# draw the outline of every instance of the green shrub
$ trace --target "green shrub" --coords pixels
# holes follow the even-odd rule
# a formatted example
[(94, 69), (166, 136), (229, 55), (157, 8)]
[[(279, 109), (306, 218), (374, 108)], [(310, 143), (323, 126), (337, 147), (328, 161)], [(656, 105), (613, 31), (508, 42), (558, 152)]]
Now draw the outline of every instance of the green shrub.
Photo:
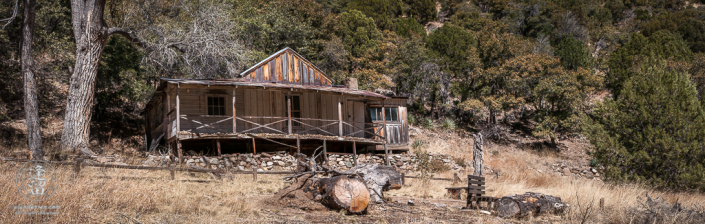
[(416, 124), (417, 122), (417, 121), (416, 117), (412, 114), (408, 114), (407, 117), (407, 122), (410, 124)]
[(456, 124), (452, 119), (446, 118), (442, 121), (441, 126), (444, 130), (452, 130), (456, 129)]
[(703, 145), (703, 136), (705, 136), (705, 115), (698, 99), (696, 91), (687, 74), (666, 70), (664, 61), (647, 59), (641, 69), (625, 82), (621, 94), (615, 100), (609, 99), (599, 106), (592, 117), (585, 117), (585, 128), (591, 143), (596, 147), (591, 155), (605, 167), (605, 176), (612, 179), (644, 182), (655, 186), (676, 189), (696, 189), (705, 190), (705, 152)]
[(430, 130), (434, 129), (434, 123), (432, 119), (428, 118), (427, 118), (423, 120), (422, 127), (426, 129)]
[(591, 159), (590, 164), (591, 167), (599, 167), (600, 165), (599, 161), (596, 159)]
[(415, 139), (411, 146), (413, 149), (417, 149), (422, 147), (426, 144), (425, 143), (423, 140), (419, 139)]

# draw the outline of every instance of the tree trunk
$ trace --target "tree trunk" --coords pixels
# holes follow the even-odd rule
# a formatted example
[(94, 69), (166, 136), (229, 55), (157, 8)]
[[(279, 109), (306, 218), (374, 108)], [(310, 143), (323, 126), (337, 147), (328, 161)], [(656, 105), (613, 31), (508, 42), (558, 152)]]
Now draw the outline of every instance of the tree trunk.
[(499, 217), (523, 217), (531, 214), (536, 215), (544, 213), (560, 213), (564, 211), (567, 206), (566, 204), (562, 202), (560, 197), (556, 197), (539, 193), (528, 192), (522, 195), (514, 195), (502, 197), (496, 204), (496, 209)]
[(109, 36), (108, 30), (105, 25), (103, 20), (104, 0), (85, 1), (72, 0), (72, 23), (77, 46), (75, 68), (70, 80), (70, 85), (60, 149), (61, 152), (70, 152), (79, 150), (85, 154), (92, 154), (92, 152), (87, 148), (90, 130), (90, 122), (96, 82), (95, 82), (98, 70), (100, 58)]
[(363, 180), (355, 178), (349, 178), (345, 175), (335, 176), (335, 177), (319, 179), (317, 183), (319, 191), (323, 196), (321, 203), (333, 209), (344, 209), (352, 213), (361, 213), (367, 210), (370, 199), (370, 194)]
[(482, 176), (484, 175), (483, 164), (484, 159), (483, 150), (483, 144), (484, 142), (483, 137), (481, 133), (477, 133), (479, 134), (473, 134), (474, 139), (473, 156), (473, 162), (472, 162), (474, 170), (473, 175), (476, 176)]
[(36, 0), (25, 0), (23, 24), (22, 31), (21, 54), (21, 66), (24, 82), (24, 102), (28, 143), (28, 147), (31, 153), (32, 160), (43, 160), (43, 155), (41, 133), (41, 129), (38, 112), (37, 86), (33, 64), (33, 32), (35, 24), (35, 16)]

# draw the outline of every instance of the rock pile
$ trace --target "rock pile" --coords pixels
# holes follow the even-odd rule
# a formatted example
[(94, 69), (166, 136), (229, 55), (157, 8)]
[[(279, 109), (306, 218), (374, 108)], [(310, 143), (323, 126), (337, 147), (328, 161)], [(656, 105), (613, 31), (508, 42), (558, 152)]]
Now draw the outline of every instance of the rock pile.
[[(297, 165), (297, 161), (295, 157), (283, 151), (278, 152), (274, 152), (255, 154), (248, 153), (242, 154), (228, 154), (221, 157), (207, 156), (185, 156), (184, 160), (187, 166), (195, 166), (208, 169), (222, 169), (226, 168), (244, 171), (250, 171), (254, 165), (260, 171), (277, 170), (295, 170)], [(390, 164), (396, 167), (401, 171), (405, 171), (410, 172), (419, 171), (419, 163), (422, 161), (414, 154), (395, 154), (390, 156)], [(355, 166), (352, 154), (329, 154), (327, 165), (332, 168), (344, 171), (352, 168)], [(450, 156), (441, 154), (429, 154), (429, 163), (435, 160), (455, 171), (462, 169), (467, 164), (457, 164)], [(384, 155), (376, 154), (357, 154), (357, 163), (379, 164), (382, 165), (386, 164)], [(166, 166), (171, 161), (169, 157), (155, 156), (151, 155), (141, 164), (145, 166)]]

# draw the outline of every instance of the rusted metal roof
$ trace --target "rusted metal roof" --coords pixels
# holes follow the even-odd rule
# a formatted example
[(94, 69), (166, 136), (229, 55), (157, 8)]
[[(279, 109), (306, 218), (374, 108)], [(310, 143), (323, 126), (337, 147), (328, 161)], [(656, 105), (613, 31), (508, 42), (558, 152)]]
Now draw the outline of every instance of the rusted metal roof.
[(391, 98), (380, 94), (363, 90), (355, 90), (346, 88), (326, 86), (301, 85), (293, 84), (271, 83), (266, 83), (252, 82), (242, 79), (215, 80), (211, 79), (184, 79), (162, 78), (160, 79), (168, 83), (175, 84), (207, 85), (220, 86), (247, 86), (254, 87), (273, 88), (296, 89), (313, 90), (348, 94), (382, 98), (384, 99)]

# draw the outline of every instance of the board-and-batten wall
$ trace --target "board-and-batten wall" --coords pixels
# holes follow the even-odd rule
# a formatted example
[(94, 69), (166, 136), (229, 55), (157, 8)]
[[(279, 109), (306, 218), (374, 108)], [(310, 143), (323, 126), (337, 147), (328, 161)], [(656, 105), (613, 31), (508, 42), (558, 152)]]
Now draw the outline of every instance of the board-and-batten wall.
[[(207, 127), (197, 128), (207, 124), (215, 122), (232, 117), (232, 99), (233, 89), (182, 88), (178, 90), (180, 103), (180, 115), (183, 117), (180, 122), (180, 130), (202, 133), (232, 132), (232, 120), (227, 120)], [(287, 118), (286, 109), (286, 96), (288, 92), (274, 89), (257, 89), (239, 88), (235, 90), (237, 116), (249, 121), (263, 125)], [(338, 102), (342, 101), (343, 120), (347, 121), (345, 112), (347, 108), (345, 97), (341, 95), (309, 92), (292, 92), (288, 94), (300, 96), (301, 117), (328, 120), (332, 121), (319, 121), (301, 120), (306, 124), (317, 127), (332, 123), (338, 120)], [(217, 96), (225, 98), (225, 115), (221, 116), (207, 115), (207, 96)], [(175, 111), (177, 90), (173, 88), (169, 93), (168, 111)], [(258, 127), (253, 124), (237, 119), (237, 131), (239, 132)], [(169, 116), (167, 124), (172, 136), (176, 127), (176, 113), (172, 112)], [(269, 126), (285, 133), (288, 131), (286, 120)], [(321, 129), (338, 135), (338, 125), (332, 125)], [(247, 132), (256, 133), (266, 132), (273, 133), (277, 132), (264, 128), (259, 128)], [(294, 126), (294, 132), (311, 128), (304, 125)], [(304, 134), (328, 134), (314, 129)], [(274, 117), (278, 118), (247, 118), (243, 116)], [(157, 134), (160, 130), (153, 129), (153, 135)], [(161, 107), (168, 107), (162, 103)]]
[(310, 63), (301, 57), (291, 49), (288, 49), (262, 62), (245, 74), (243, 78), (245, 78), (255, 82), (273, 82), (289, 84), (329, 86), (332, 85), (332, 80)]

